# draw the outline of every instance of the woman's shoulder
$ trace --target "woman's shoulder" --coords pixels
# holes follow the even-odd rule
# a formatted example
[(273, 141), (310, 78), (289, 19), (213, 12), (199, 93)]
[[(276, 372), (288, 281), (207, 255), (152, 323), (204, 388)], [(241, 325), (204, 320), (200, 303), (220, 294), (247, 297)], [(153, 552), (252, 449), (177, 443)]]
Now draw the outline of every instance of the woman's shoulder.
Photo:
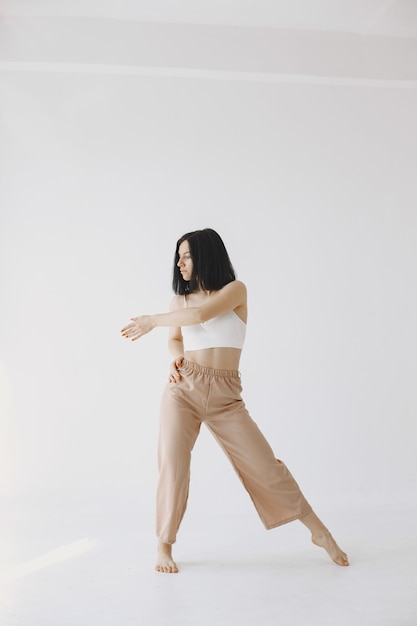
[(226, 299), (233, 308), (234, 311), (236, 308), (241, 307), (245, 308), (247, 304), (247, 291), (245, 283), (239, 280), (234, 280), (223, 287), (221, 291), (222, 297)]
[(247, 290), (244, 282), (236, 279), (227, 284), (222, 288), (225, 289), (239, 291), (242, 293), (246, 293)]
[(171, 300), (169, 309), (171, 310), (169, 311), (177, 310), (185, 307), (185, 296), (183, 295), (174, 295)]

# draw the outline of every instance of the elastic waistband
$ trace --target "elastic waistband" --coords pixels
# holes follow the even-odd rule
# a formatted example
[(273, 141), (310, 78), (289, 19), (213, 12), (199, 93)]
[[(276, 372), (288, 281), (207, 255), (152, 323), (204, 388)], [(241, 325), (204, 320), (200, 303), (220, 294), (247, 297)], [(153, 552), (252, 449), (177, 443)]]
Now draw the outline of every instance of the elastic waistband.
[(240, 378), (240, 374), (238, 370), (217, 369), (199, 365), (195, 363), (184, 358), (180, 369), (183, 369), (191, 373), (198, 373), (206, 375), (211, 377), (232, 378)]

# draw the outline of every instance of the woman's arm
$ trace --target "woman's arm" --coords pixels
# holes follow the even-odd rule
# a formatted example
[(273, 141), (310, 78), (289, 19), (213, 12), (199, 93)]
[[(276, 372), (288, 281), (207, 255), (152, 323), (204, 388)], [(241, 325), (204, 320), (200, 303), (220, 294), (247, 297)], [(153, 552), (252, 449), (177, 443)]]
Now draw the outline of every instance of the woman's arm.
[[(123, 337), (130, 338), (134, 341), (138, 339), (152, 330), (157, 327), (164, 327), (179, 328), (182, 326), (192, 325), (204, 322), (233, 310), (246, 303), (246, 286), (240, 281), (232, 281), (198, 307), (177, 308), (166, 313), (151, 315), (145, 315), (133, 318), (131, 323), (121, 330)], [(172, 338), (175, 340), (175, 333)]]
[[(183, 338), (181, 330), (181, 327), (170, 327), (169, 330), (168, 347), (169, 351), (174, 358), (170, 365), (169, 382), (175, 383), (181, 380), (181, 375), (179, 371), (184, 358), (184, 351)], [(178, 296), (176, 296), (171, 300), (170, 311), (175, 310), (184, 306), (184, 300)]]
[[(169, 328), (168, 348), (171, 355), (177, 360), (182, 360), (184, 352), (183, 338), (180, 326), (174, 327)], [(171, 301), (170, 308), (171, 312), (183, 307), (184, 306), (183, 299), (178, 296), (174, 296)]]

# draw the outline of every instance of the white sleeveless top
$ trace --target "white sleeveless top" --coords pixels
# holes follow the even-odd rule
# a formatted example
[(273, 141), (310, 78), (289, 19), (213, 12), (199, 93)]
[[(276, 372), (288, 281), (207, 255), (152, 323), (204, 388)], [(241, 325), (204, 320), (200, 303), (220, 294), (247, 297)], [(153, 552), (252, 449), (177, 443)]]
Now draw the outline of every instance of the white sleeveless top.
[(235, 348), (242, 349), (244, 343), (246, 332), (246, 325), (234, 311), (226, 313), (199, 324), (181, 327), (185, 351), (191, 351), (218, 347)]

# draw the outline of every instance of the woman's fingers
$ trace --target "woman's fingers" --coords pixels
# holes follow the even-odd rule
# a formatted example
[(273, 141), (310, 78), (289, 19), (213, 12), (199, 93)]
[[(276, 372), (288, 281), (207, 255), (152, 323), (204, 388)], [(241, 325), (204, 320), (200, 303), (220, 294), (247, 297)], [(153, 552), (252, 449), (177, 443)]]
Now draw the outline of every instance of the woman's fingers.
[(181, 380), (181, 376), (179, 371), (178, 370), (182, 363), (183, 357), (180, 358), (175, 360), (170, 364), (170, 369), (169, 382), (176, 382)]
[(121, 331), (122, 336), (126, 338), (130, 338), (133, 340), (138, 339), (143, 334), (142, 330), (137, 328), (135, 324), (130, 324), (123, 328)]

